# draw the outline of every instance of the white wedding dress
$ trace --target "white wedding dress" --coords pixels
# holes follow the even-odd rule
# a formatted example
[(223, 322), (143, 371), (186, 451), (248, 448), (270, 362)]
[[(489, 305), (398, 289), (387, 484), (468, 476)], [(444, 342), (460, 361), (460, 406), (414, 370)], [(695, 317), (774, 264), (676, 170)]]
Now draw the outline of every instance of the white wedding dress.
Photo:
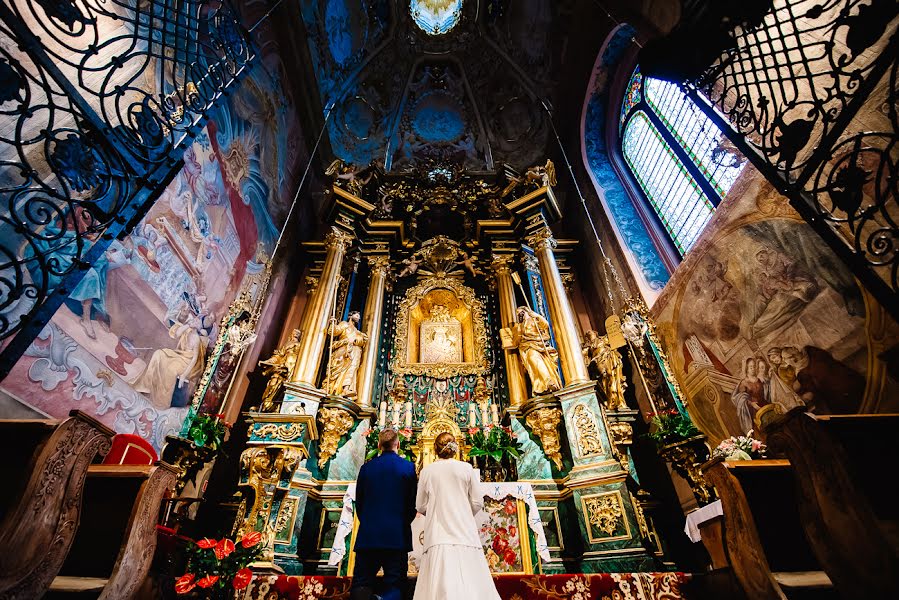
[(483, 498), (479, 492), (479, 475), (470, 464), (452, 459), (439, 459), (421, 471), (415, 508), (425, 516), (424, 531), (424, 543), (413, 600), (500, 600), (491, 576), (479, 537), (474, 515), (483, 508)]

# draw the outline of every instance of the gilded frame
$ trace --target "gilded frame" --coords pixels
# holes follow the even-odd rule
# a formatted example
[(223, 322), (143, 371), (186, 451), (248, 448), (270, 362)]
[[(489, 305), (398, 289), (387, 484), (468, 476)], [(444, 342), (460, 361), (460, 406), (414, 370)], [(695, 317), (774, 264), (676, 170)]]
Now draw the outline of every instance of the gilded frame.
[[(483, 305), (472, 290), (456, 278), (435, 276), (429, 277), (407, 291), (398, 308), (394, 338), (395, 350), (391, 368), (394, 374), (429, 376), (442, 379), (451, 377), (486, 373), (490, 368), (486, 356), (486, 347), (488, 342)], [(472, 334), (470, 359), (462, 363), (436, 363), (432, 364), (409, 362), (410, 314), (430, 292), (441, 289), (450, 291), (470, 312)]]

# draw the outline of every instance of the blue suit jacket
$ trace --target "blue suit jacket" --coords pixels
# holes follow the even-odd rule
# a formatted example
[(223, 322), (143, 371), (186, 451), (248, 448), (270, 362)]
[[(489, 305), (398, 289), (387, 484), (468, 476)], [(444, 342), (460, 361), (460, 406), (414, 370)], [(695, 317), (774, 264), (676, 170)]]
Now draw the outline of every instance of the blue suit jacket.
[(414, 464), (392, 452), (385, 452), (362, 466), (356, 484), (356, 514), (360, 522), (354, 547), (355, 551), (381, 549), (412, 551), (411, 531), (411, 523), (416, 514), (415, 505), (417, 482)]

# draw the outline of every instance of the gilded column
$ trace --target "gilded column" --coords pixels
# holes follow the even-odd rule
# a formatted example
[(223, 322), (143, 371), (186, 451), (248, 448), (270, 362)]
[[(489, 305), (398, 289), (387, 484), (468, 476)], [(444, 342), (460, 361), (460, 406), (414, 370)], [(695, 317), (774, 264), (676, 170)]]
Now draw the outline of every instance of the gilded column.
[[(499, 302), (500, 318), (502, 327), (510, 327), (515, 323), (517, 306), (510, 267), (513, 257), (507, 254), (493, 255), (491, 264), (495, 277)], [(511, 350), (504, 350), (506, 370), (509, 388), (509, 398), (512, 406), (520, 406), (527, 398), (525, 374), (518, 354)]]
[(554, 254), (556, 243), (549, 228), (545, 226), (527, 238), (528, 244), (532, 247), (537, 258), (548, 307), (566, 386), (576, 383), (589, 381), (587, 369), (583, 358), (575, 315), (556, 262)]
[(326, 255), (322, 273), (315, 291), (311, 296), (304, 312), (304, 320), (307, 330), (302, 337), (300, 350), (296, 368), (291, 381), (316, 387), (316, 379), (326, 340), (329, 321), (336, 297), (342, 264), (345, 253), (352, 241), (352, 235), (333, 227), (331, 232), (325, 237)]
[(377, 360), (380, 343), (380, 333), (383, 319), (384, 299), (384, 294), (389, 266), (389, 256), (383, 255), (368, 256), (371, 273), (370, 281), (365, 305), (362, 330), (368, 337), (368, 341), (363, 351), (361, 366), (358, 373), (357, 396), (358, 403), (363, 406), (371, 406)]

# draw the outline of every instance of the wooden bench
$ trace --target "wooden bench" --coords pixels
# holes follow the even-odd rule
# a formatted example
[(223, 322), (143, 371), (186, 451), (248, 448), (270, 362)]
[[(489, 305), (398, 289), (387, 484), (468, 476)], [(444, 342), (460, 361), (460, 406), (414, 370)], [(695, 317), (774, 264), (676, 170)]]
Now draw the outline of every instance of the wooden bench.
[(722, 535), (725, 558), (733, 575), (749, 600), (784, 599), (798, 597), (835, 597), (832, 584), (817, 560), (806, 538), (799, 516), (794, 477), (789, 461), (783, 460), (730, 461), (712, 461), (702, 467), (708, 481), (716, 487), (722, 502)]
[(790, 412), (766, 425), (765, 432), (770, 449), (786, 454), (793, 470), (800, 521), (816, 557), (844, 598), (899, 598), (899, 513), (893, 480), (899, 454), (896, 442), (899, 415), (856, 415), (812, 416), (799, 409)]
[(106, 600), (126, 600), (133, 597), (146, 578), (153, 558), (157, 541), (156, 526), (164, 497), (174, 488), (178, 473), (176, 467), (160, 462), (153, 465), (93, 465), (89, 468), (84, 490), (84, 505), (80, 526), (69, 554), (49, 589), (48, 598), (71, 597), (94, 597)]
[(108, 452), (114, 431), (80, 411), (73, 411), (67, 420), (0, 420), (0, 451), (4, 464), (4, 477), (0, 492), (0, 598), (22, 599), (41, 598), (61, 567), (75, 536), (82, 506), (82, 491), (88, 467), (95, 458)]

